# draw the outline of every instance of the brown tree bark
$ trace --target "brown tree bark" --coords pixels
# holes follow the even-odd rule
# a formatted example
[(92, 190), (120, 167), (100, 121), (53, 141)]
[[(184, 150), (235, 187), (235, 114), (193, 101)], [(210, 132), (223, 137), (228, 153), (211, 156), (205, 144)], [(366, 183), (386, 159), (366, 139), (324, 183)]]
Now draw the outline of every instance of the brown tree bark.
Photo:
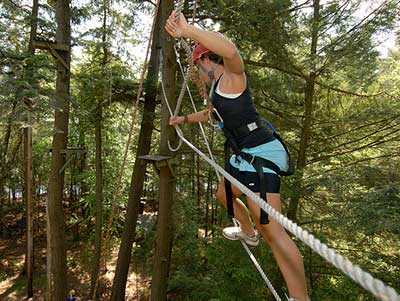
[[(97, 290), (101, 256), (102, 240), (103, 210), (103, 180), (102, 157), (102, 117), (103, 113), (102, 104), (105, 99), (99, 98), (97, 102), (95, 121), (95, 155), (96, 177), (96, 184), (95, 188), (96, 200), (96, 210), (95, 233), (94, 245), (95, 249), (92, 264), (91, 283), (89, 296), (91, 296), (93, 300), (97, 300)], [(106, 78), (106, 68), (109, 58), (107, 40), (107, 19), (108, 1), (104, 0), (103, 3), (103, 20), (102, 47), (103, 51), (102, 66), (102, 72), (103, 78)], [(105, 84), (103, 96), (106, 96), (107, 89)]]
[[(175, 182), (170, 165), (166, 164), (160, 168), (160, 191), (159, 208), (157, 230), (157, 236), (155, 244), (154, 260), (151, 291), (151, 301), (162, 301), (166, 300), (168, 278), (172, 245), (173, 221), (172, 207), (173, 205), (173, 195), (175, 188)], [(163, 64), (162, 68), (164, 84), (167, 98), (171, 107), (175, 107), (176, 101), (176, 61), (173, 46), (175, 41), (169, 37), (164, 30), (163, 41)], [(160, 147), (161, 155), (169, 155), (170, 153), (167, 144), (168, 139), (172, 142), (177, 139), (173, 128), (169, 126), (169, 121), (170, 115), (165, 102), (162, 107), (162, 113), (161, 136)], [(172, 0), (161, 1), (162, 25), (167, 17), (173, 9), (174, 4)], [(163, 96), (163, 101), (166, 101)]]
[[(71, 39), (70, 16), (69, 0), (57, 0), (56, 5), (56, 18), (57, 24), (56, 39), (58, 43), (65, 45), (67, 50), (57, 50), (59, 57), (57, 60), (57, 73), (55, 97), (56, 104), (52, 148), (51, 168), (48, 191), (47, 208), (48, 220), (49, 248), (50, 252), (48, 262), (51, 266), (51, 272), (54, 277), (54, 290), (48, 289), (48, 300), (65, 300), (67, 297), (67, 275), (66, 252), (66, 242), (65, 225), (63, 207), (64, 172), (60, 172), (65, 162), (65, 159), (61, 151), (67, 148), (69, 115), (70, 103), (70, 59), (71, 55), (70, 50)], [(48, 284), (52, 286), (51, 279), (48, 279)]]
[[(34, 258), (34, 215), (33, 192), (33, 183), (32, 164), (33, 166), (32, 157), (32, 127), (30, 126), (24, 128), (24, 156), (25, 160), (24, 175), (24, 196), (26, 208), (27, 234), (26, 232), (26, 250), (25, 263), (27, 279), (27, 297), (29, 298), (33, 297), (33, 280)], [(37, 30), (38, 6), (38, 0), (33, 0), (32, 8), (30, 37), (28, 49), (28, 53), (31, 55), (35, 55), (35, 50), (33, 45), (33, 41), (36, 36)], [(30, 107), (27, 106), (28, 114), (28, 124), (31, 124), (30, 115)], [(26, 71), (30, 73), (30, 70)]]
[(157, 102), (157, 86), (161, 44), (161, 33), (162, 27), (160, 9), (158, 10), (153, 38), (149, 63), (148, 67), (147, 78), (144, 88), (145, 101), (143, 110), (143, 114), (138, 141), (136, 157), (130, 185), (128, 204), (125, 223), (121, 240), (115, 274), (113, 284), (111, 299), (113, 301), (125, 300), (125, 292), (132, 251), (132, 247), (136, 233), (136, 229), (139, 211), (140, 199), (143, 192), (143, 186), (146, 169), (146, 162), (138, 158), (143, 155), (149, 154), (150, 150), (155, 117), (154, 113)]
[(308, 77), (306, 79), (304, 102), (304, 114), (303, 121), (297, 166), (298, 171), (296, 175), (296, 180), (293, 186), (293, 188), (296, 192), (290, 202), (287, 214), (288, 218), (294, 221), (297, 221), (297, 212), (299, 207), (299, 203), (303, 193), (302, 189), (303, 185), (302, 175), (302, 171), (306, 165), (307, 161), (306, 155), (307, 155), (308, 146), (311, 134), (311, 127), (313, 116), (313, 107), (315, 87), (315, 83), (317, 78), (316, 69), (316, 61), (319, 28), (320, 14), (320, 7), (319, 0), (314, 0), (313, 5), (314, 11), (313, 15), (312, 34), (310, 53), (310, 60), (311, 64)]
[(33, 191), (32, 160), (32, 127), (27, 127), (23, 129), (24, 135), (24, 177), (25, 181), (24, 186), (24, 198), (26, 209), (27, 232), (26, 233), (26, 249), (25, 264), (27, 280), (27, 294), (28, 298), (33, 297), (33, 269), (34, 265), (33, 258), (34, 253), (33, 244), (33, 219), (34, 215), (33, 208)]

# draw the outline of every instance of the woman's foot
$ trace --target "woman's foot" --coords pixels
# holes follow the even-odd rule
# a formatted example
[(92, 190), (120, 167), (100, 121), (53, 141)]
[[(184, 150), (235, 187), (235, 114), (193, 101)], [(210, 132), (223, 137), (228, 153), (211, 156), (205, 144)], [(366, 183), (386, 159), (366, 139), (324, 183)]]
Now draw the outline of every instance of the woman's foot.
[(244, 233), (240, 227), (226, 227), (228, 228), (224, 228), (222, 233), (224, 237), (230, 240), (243, 240), (249, 245), (253, 246), (257, 246), (259, 242), (259, 236), (257, 231), (255, 229), (253, 234), (248, 234)]

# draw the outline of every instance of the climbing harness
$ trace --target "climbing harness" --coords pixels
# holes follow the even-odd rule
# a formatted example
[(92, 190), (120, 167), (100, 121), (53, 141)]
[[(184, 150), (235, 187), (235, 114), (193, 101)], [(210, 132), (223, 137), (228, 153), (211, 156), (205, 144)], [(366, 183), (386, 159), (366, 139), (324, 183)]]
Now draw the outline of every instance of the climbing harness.
[[(267, 195), (268, 189), (264, 174), (264, 167), (271, 169), (277, 174), (281, 176), (291, 176), (294, 172), (294, 165), (290, 157), (290, 154), (285, 144), (273, 126), (267, 121), (257, 120), (233, 129), (229, 129), (224, 125), (224, 121), (216, 108), (214, 107), (215, 116), (218, 121), (218, 125), (224, 133), (226, 140), (224, 145), (225, 161), (225, 170), (231, 174), (233, 166), (230, 163), (230, 150), (231, 148), (237, 159), (239, 157), (245, 160), (254, 167), (258, 176), (260, 184), (260, 194), (261, 198), (268, 202)], [(267, 128), (272, 132), (273, 137), (281, 143), (287, 155), (288, 161), (288, 170), (284, 171), (277, 165), (273, 162), (267, 159), (244, 152), (239, 147), (237, 141), (239, 137), (250, 135), (256, 130), (262, 128)], [(224, 181), (227, 204), (228, 217), (233, 218), (234, 216), (233, 198), (231, 182), (225, 178)], [(264, 210), (260, 209), (260, 224), (268, 224), (269, 222), (268, 216)], [(210, 90), (210, 97), (212, 101), (215, 90), (215, 80), (213, 80), (213, 84)]]

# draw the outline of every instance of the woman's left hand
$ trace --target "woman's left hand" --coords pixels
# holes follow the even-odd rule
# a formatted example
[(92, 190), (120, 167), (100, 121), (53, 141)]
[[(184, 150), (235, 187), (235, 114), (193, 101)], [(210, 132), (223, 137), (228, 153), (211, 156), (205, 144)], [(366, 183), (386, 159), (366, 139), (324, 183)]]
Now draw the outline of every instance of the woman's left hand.
[(177, 38), (183, 37), (187, 30), (189, 26), (183, 14), (181, 13), (177, 16), (176, 17), (176, 12), (174, 9), (170, 15), (166, 22), (165, 27), (166, 30), (172, 37)]
[(185, 120), (184, 116), (171, 116), (169, 122), (170, 125), (173, 126), (177, 125), (185, 121)]

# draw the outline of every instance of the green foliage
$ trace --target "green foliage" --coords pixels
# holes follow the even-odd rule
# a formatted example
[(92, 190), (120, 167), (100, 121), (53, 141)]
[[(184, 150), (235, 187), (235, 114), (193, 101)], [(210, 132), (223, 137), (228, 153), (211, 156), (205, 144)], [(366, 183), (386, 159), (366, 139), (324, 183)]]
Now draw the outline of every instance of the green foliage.
[[(374, 36), (392, 30), (398, 17), (398, 1), (386, 1), (370, 15), (360, 15), (359, 10), (365, 1), (332, 1), (322, 3), (319, 9), (319, 20), (314, 19), (313, 3), (309, 1), (292, 1), (220, 0), (199, 2), (198, 17), (202, 24), (211, 19), (236, 43), (243, 56), (258, 110), (278, 128), (296, 160), (300, 151), (305, 117), (305, 92), (311, 72), (316, 73), (308, 144), (306, 151), (306, 166), (293, 177), (283, 180), (282, 187), (283, 206), (286, 213), (292, 200), (299, 200), (298, 223), (321, 240), (386, 283), (399, 290), (400, 264), (398, 260), (400, 204), (399, 176), (400, 52), (394, 48), (386, 58), (379, 57)], [(74, 1), (73, 5), (74, 57), (72, 62), (71, 107), (69, 134), (69, 146), (86, 146), (87, 154), (83, 162), (73, 161), (66, 171), (66, 184), (77, 184), (83, 193), (68, 208), (67, 225), (81, 224), (86, 226), (89, 242), (93, 237), (93, 222), (95, 214), (95, 147), (93, 125), (98, 117), (97, 104), (102, 103), (103, 115), (104, 220), (107, 221), (128, 133), (137, 89), (136, 71), (141, 63), (132, 59), (131, 47), (144, 39), (144, 30), (137, 22), (138, 12), (151, 12), (145, 1), (118, 1), (113, 5), (99, 1)], [(274, 300), (239, 243), (225, 240), (220, 235), (222, 227), (229, 224), (225, 210), (216, 204), (212, 197), (217, 181), (212, 168), (183, 146), (174, 161), (178, 191), (175, 210), (175, 234), (168, 291), (170, 300)], [(23, 2), (5, 0), (0, 5), (0, 168), (3, 173), (1, 185), (22, 186), (21, 125), (33, 124), (33, 157), (35, 185), (47, 186), (52, 142), (53, 129), (55, 72), (53, 57), (44, 51), (36, 51), (35, 56), (27, 55), (30, 10)], [(306, 247), (299, 243), (304, 260), (313, 300), (374, 300), (371, 295)], [(145, 263), (143, 278), (151, 274), (155, 227), (149, 229), (138, 223), (133, 263)], [(112, 233), (119, 236), (123, 225), (129, 182), (136, 150), (136, 140), (139, 129), (136, 125), (117, 204), (119, 209)], [(39, 36), (52, 39), (55, 33), (54, 10), (55, 0), (40, 5)], [(278, 269), (267, 246), (265, 242), (254, 251), (270, 279), (279, 286), (282, 282)], [(224, 138), (212, 128), (206, 126), (206, 133), (218, 162), (222, 164)], [(144, 197), (157, 203), (159, 178), (149, 169), (146, 179)], [(181, 127), (197, 145), (203, 146), (197, 124), (186, 124)], [(157, 107), (152, 153), (157, 153), (159, 146), (160, 107)], [(96, 20), (104, 9), (107, 5), (108, 26), (105, 30)], [(189, 113), (193, 110), (186, 98), (181, 112)], [(73, 268), (80, 263), (73, 257), (68, 257), (68, 265)], [(202, 110), (201, 100), (194, 91), (196, 105)], [(140, 124), (142, 110), (139, 104), (136, 123)], [(316, 44), (316, 54), (310, 53), (313, 40)], [(104, 45), (110, 51), (104, 63)], [(106, 46), (102, 41), (103, 33), (107, 33)], [(77, 27), (91, 21), (89, 28)], [(185, 10), (189, 10), (193, 2), (189, 1)]]

